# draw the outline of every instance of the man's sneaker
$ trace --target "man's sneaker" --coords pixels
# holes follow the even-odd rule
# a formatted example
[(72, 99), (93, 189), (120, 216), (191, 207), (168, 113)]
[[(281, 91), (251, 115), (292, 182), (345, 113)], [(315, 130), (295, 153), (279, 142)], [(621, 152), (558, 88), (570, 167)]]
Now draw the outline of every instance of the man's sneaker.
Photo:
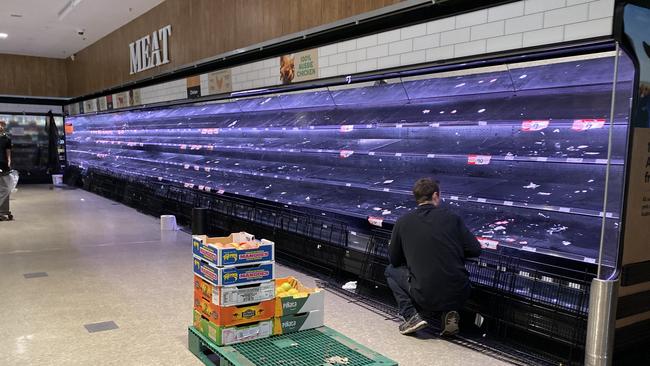
[(460, 316), (457, 311), (444, 312), (442, 318), (442, 330), (440, 334), (442, 336), (449, 336), (456, 335), (459, 331), (459, 322)]
[(415, 314), (401, 324), (400, 323), (399, 329), (400, 333), (404, 335), (412, 333), (425, 328), (428, 324), (417, 312)]

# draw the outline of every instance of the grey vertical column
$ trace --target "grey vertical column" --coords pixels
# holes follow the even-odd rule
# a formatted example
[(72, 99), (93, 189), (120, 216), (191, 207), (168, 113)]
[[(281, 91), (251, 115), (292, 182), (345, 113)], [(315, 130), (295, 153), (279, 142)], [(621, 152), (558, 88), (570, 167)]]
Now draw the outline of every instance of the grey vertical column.
[(207, 234), (208, 228), (207, 221), (208, 213), (208, 209), (204, 208), (192, 208), (192, 220), (191, 225), (192, 231), (192, 235), (203, 235)]
[(591, 286), (589, 305), (589, 315), (585, 353), (585, 366), (604, 366), (612, 364), (616, 316), (616, 310), (618, 298), (618, 279), (612, 280), (593, 279)]

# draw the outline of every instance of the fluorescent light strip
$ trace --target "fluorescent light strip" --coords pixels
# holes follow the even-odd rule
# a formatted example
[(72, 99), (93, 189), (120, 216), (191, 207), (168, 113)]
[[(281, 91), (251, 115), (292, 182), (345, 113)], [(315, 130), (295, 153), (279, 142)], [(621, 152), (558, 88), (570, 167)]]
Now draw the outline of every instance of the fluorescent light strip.
[(61, 20), (67, 16), (74, 8), (80, 4), (82, 0), (71, 0), (66, 3), (66, 4), (58, 13), (58, 19)]

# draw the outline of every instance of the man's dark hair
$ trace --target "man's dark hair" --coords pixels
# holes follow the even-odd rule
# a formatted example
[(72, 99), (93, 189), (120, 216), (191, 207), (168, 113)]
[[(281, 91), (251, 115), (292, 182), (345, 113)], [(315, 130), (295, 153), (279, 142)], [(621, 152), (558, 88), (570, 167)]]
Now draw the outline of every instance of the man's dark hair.
[(415, 184), (413, 188), (413, 193), (417, 203), (419, 204), (423, 202), (431, 200), (435, 192), (439, 193), (439, 182), (430, 178), (420, 178)]

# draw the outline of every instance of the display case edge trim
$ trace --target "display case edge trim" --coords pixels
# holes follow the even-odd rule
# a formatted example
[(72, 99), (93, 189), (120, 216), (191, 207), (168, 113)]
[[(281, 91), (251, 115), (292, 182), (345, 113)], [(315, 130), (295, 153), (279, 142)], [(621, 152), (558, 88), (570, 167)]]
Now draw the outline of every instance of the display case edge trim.
[[(623, 205), (621, 209), (621, 237), (619, 245), (619, 257), (617, 262), (621, 268), (621, 286), (627, 287), (650, 281), (650, 260), (642, 260), (638, 262), (631, 262), (625, 257), (626, 245), (626, 237), (633, 235), (631, 231), (629, 199), (631, 195), (641, 189), (640, 184), (631, 185), (632, 174), (637, 173), (633, 166), (635, 162), (633, 153), (636, 140), (647, 134), (648, 126), (642, 126), (638, 120), (632, 119), (628, 139), (628, 154), (625, 175)], [(635, 74), (631, 110), (633, 116), (638, 107), (641, 67), (635, 50), (625, 32), (624, 15), (626, 5), (633, 5), (648, 9), (647, 2), (640, 0), (619, 1), (615, 2), (613, 32), (614, 38), (619, 42), (621, 47), (629, 56), (637, 70)], [(631, 249), (628, 244), (627, 249)], [(649, 236), (641, 235), (647, 238)], [(637, 232), (636, 235), (642, 234)]]

